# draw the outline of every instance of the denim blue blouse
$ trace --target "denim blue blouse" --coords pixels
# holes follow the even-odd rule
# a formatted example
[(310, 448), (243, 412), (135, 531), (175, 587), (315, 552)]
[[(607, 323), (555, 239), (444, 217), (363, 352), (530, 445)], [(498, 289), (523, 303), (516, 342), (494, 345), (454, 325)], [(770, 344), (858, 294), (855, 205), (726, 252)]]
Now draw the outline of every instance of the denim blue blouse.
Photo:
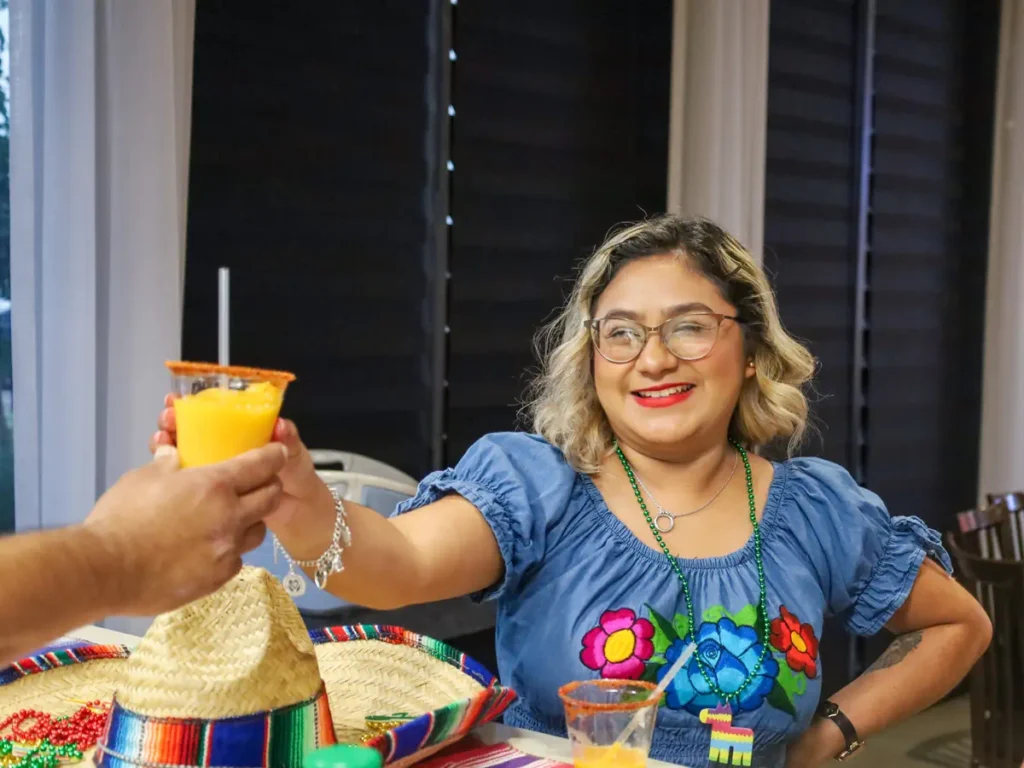
[[(487, 435), (472, 446), (455, 468), (427, 475), (414, 497), (398, 506), (397, 515), (455, 492), (475, 504), (492, 528), (506, 566), (503, 580), (478, 598), (498, 600), (497, 655), (501, 680), (521, 696), (505, 716), (506, 724), (565, 736), (564, 716), (556, 690), (568, 681), (601, 677), (658, 680), (688, 643), (691, 630), (679, 580), (664, 555), (637, 538), (609, 509), (589, 477), (572, 470), (558, 450), (538, 436), (518, 432)], [(836, 616), (852, 634), (875, 635), (907, 598), (926, 554), (952, 570), (939, 536), (916, 517), (890, 517), (879, 497), (858, 486), (845, 469), (821, 459), (799, 458), (776, 464), (761, 524), (771, 643), (758, 674), (733, 703), (733, 726), (754, 729), (754, 766), (783, 766), (786, 744), (808, 727), (819, 701), (822, 662), (817, 649), (824, 616)], [(758, 586), (752, 537), (742, 549), (721, 557), (677, 560), (690, 582), (698, 624), (693, 633), (698, 652), (721, 689), (736, 691), (763, 651), (756, 613)], [(707, 765), (711, 732), (698, 718), (702, 709), (718, 706), (693, 657), (670, 687), (658, 718), (651, 757), (694, 767)]]

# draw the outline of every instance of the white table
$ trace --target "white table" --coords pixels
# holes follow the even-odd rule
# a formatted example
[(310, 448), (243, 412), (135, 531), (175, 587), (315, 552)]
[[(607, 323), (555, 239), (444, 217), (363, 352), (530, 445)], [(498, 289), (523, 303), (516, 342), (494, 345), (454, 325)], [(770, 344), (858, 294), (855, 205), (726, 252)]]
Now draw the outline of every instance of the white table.
[[(526, 753), (555, 760), (563, 760), (571, 763), (572, 757), (569, 743), (566, 739), (498, 724), (488, 724), (476, 730), (474, 734), (486, 744), (507, 743)], [(140, 641), (139, 637), (95, 626), (88, 626), (69, 633), (65, 639), (75, 638), (101, 644), (134, 646)], [(652, 768), (670, 768), (669, 764), (658, 761), (649, 761), (648, 765)]]
[(140, 641), (140, 637), (119, 632), (96, 626), (87, 626), (67, 634), (62, 640), (79, 639), (102, 645), (126, 645), (133, 648)]

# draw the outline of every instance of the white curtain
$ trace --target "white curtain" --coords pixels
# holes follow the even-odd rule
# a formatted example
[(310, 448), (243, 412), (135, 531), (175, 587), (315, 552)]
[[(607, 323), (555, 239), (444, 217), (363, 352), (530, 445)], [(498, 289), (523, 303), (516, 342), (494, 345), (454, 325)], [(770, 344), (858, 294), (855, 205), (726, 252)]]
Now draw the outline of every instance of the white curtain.
[(769, 0), (675, 0), (671, 88), (668, 199), (668, 211), (707, 216), (738, 237), (756, 258), (761, 259), (763, 244), (765, 142), (766, 138)]
[(162, 362), (179, 355), (195, 0), (12, 0), (10, 7), (11, 55), (11, 248), (16, 524), (19, 530), (68, 524), (83, 520), (97, 497), (125, 471), (148, 460), (146, 443), (169, 383)]
[(1024, 490), (1024, 219), (1021, 215), (1024, 210), (1024, 106), (1024, 5), (1018, 0), (1003, 0), (999, 56), (991, 218), (987, 286), (981, 450), (979, 478), (980, 494)]

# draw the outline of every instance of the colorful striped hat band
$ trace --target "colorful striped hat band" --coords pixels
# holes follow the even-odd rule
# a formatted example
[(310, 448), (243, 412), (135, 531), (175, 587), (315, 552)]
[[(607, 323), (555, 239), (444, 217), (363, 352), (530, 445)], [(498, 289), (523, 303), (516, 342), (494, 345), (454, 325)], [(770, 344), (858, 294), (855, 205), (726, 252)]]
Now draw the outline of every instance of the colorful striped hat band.
[(315, 698), (276, 711), (219, 720), (194, 720), (146, 717), (125, 710), (115, 699), (105, 734), (95, 756), (96, 765), (106, 768), (122, 768), (138, 766), (243, 766), (257, 768), (301, 766), (304, 756), (313, 750), (336, 743), (326, 690), (322, 688)]
[(0, 671), (0, 719), (31, 709), (57, 719), (70, 716), (89, 702), (109, 702), (111, 711), (92, 758), (100, 768), (299, 768), (308, 752), (335, 743), (365, 743), (381, 752), (387, 765), (401, 768), (414, 763), (501, 714), (515, 698), (514, 692), (501, 686), (484, 667), (445, 644), (395, 627), (356, 626), (307, 631), (296, 607), (277, 580), (262, 569), (246, 568), (218, 593), (156, 619), (137, 648), (82, 646), (51, 648)]

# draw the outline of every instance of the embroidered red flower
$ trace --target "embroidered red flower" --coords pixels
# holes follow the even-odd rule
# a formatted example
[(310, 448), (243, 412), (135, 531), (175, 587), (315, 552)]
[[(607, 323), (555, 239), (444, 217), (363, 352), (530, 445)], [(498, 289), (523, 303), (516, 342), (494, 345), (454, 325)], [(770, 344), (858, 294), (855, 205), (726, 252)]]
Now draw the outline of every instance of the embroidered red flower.
[(788, 666), (795, 672), (804, 672), (808, 678), (815, 678), (817, 673), (818, 641), (810, 624), (801, 624), (798, 618), (784, 606), (780, 606), (780, 617), (772, 621), (770, 627), (770, 641), (772, 646), (785, 653)]
[(587, 632), (583, 639), (583, 649), (580, 655), (581, 662), (590, 669), (600, 672), (602, 679), (639, 679), (645, 670), (645, 662), (653, 656), (654, 648), (651, 639), (654, 635), (654, 625), (647, 619), (637, 617), (634, 611), (626, 608), (615, 611), (606, 611), (601, 615), (598, 626)]

